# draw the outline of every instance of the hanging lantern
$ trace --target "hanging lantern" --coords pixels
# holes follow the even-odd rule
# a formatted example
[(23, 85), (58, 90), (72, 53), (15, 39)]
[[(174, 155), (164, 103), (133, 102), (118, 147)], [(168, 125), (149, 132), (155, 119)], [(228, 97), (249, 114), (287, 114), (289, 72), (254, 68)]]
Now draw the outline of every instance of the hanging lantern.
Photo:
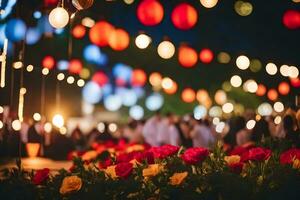
[(264, 96), (266, 92), (267, 89), (266, 88), (263, 84), (258, 84), (257, 90), (256, 91), (256, 95), (260, 96)]
[(200, 0), (200, 3), (206, 8), (213, 8), (215, 5), (216, 7), (216, 5), (218, 2), (218, 0)]
[(67, 11), (62, 7), (56, 7), (50, 12), (49, 17), (49, 21), (52, 27), (57, 28), (57, 29), (65, 27), (68, 24), (69, 20), (69, 15)]
[(146, 74), (143, 70), (139, 69), (136, 69), (132, 71), (131, 84), (134, 86), (144, 86), (147, 80), (147, 78)]
[(198, 60), (198, 56), (196, 51), (192, 48), (187, 46), (182, 46), (179, 48), (178, 59), (180, 64), (185, 67), (192, 67), (196, 64)]
[(164, 12), (163, 7), (159, 1), (155, 0), (144, 0), (139, 3), (137, 10), (137, 16), (139, 20), (143, 25), (148, 26), (154, 26), (158, 24), (162, 21), (164, 14)]
[(127, 32), (125, 30), (121, 29), (115, 29), (111, 34), (111, 36), (109, 38), (109, 44), (112, 49), (116, 51), (120, 51), (124, 50), (128, 47), (129, 43), (129, 36)]
[(272, 101), (276, 101), (278, 97), (278, 94), (276, 90), (274, 89), (270, 89), (267, 94), (268, 98)]
[(95, 0), (72, 0), (72, 3), (75, 8), (79, 10), (87, 9), (93, 5), (94, 1)]
[(74, 59), (69, 62), (69, 66), (68, 69), (70, 73), (75, 74), (80, 74), (81, 71), (83, 67), (82, 62), (78, 59)]
[(295, 10), (288, 10), (284, 13), (283, 17), (283, 21), (282, 19), (284, 25), (289, 29), (295, 29), (300, 28), (300, 12)]
[(85, 36), (86, 32), (86, 28), (82, 25), (77, 25), (73, 28), (72, 33), (73, 37), (79, 39), (83, 38)]
[(26, 26), (24, 22), (20, 19), (10, 19), (7, 23), (5, 27), (5, 35), (7, 38), (9, 40), (13, 42), (18, 42), (24, 39), (25, 38), (26, 30)]
[(45, 59), (42, 60), (42, 64), (43, 68), (52, 69), (53, 69), (55, 65), (55, 61), (53, 57), (51, 56), (47, 56), (43, 58)]
[(100, 72), (96, 72), (92, 77), (92, 81), (96, 83), (100, 86), (102, 87), (108, 83), (109, 82), (109, 78), (107, 76), (104, 72), (98, 71)]
[(104, 47), (108, 45), (109, 39), (111, 35), (114, 30), (114, 27), (109, 23), (105, 21), (99, 21), (91, 28), (89, 33), (89, 37), (92, 43), (101, 47)]
[(296, 88), (299, 88), (300, 86), (300, 79), (298, 78), (291, 78), (290, 81), (292, 86)]
[(288, 83), (286, 82), (281, 82), (278, 87), (278, 90), (281, 95), (285, 95), (289, 94), (290, 90), (290, 87)]
[(175, 46), (169, 41), (162, 41), (158, 46), (157, 51), (160, 57), (164, 59), (169, 59), (174, 56), (175, 50)]
[(187, 103), (191, 103), (195, 100), (196, 96), (195, 92), (194, 90), (190, 88), (187, 88), (183, 90), (181, 96), (182, 100)]
[(198, 19), (198, 15), (196, 10), (194, 7), (187, 3), (182, 3), (178, 5), (177, 5), (173, 11), (172, 12), (171, 18), (173, 23), (175, 27), (182, 30), (186, 30), (190, 29), (196, 25)]
[(200, 52), (199, 57), (201, 62), (205, 63), (206, 64), (210, 63), (210, 61), (211, 63), (214, 57), (213, 52), (209, 49), (202, 49)]

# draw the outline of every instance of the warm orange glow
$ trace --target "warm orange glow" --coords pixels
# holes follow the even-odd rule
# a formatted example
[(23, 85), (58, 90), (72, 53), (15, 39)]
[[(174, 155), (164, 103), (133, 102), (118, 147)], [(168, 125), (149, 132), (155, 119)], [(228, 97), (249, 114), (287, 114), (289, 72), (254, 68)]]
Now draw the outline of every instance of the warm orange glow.
[(265, 86), (262, 84), (258, 84), (258, 89), (257, 87), (256, 95), (260, 96), (264, 96), (266, 94), (266, 90), (267, 90)]
[(132, 71), (131, 84), (134, 86), (144, 86), (147, 80), (147, 76), (145, 72), (143, 70), (139, 69), (136, 69)]
[(209, 49), (202, 49), (200, 52), (199, 57), (201, 62), (205, 63), (206, 64), (210, 63), (211, 62), (212, 62), (214, 56), (212, 51)]
[(161, 86), (162, 78), (161, 74), (157, 72), (153, 72), (155, 73), (150, 74), (149, 79), (150, 84), (154, 87), (159, 87)]
[(39, 152), (40, 146), (40, 144), (38, 143), (26, 143), (26, 147), (27, 155), (31, 158), (37, 157)]
[(182, 46), (179, 48), (178, 59), (180, 64), (185, 67), (192, 67), (196, 64), (198, 60), (198, 56), (196, 51), (192, 48), (187, 46)]
[(300, 79), (298, 78), (291, 78), (290, 81), (292, 86), (296, 88), (299, 88), (300, 86)]
[(68, 68), (70, 73), (75, 74), (80, 74), (83, 67), (82, 62), (78, 59), (74, 59), (70, 61), (69, 64), (69, 68)]
[(109, 45), (113, 50), (117, 51), (121, 51), (126, 49), (129, 45), (129, 41), (130, 41), (128, 33), (125, 30), (121, 29), (114, 29), (116, 30), (112, 31), (111, 36), (109, 38)]
[(207, 101), (208, 98), (209, 100), (209, 95), (207, 91), (203, 89), (201, 89), (197, 91), (196, 98), (199, 102), (200, 103), (202, 104)]
[(182, 100), (187, 103), (191, 103), (195, 100), (196, 96), (195, 92), (194, 90), (190, 88), (187, 88), (183, 90), (181, 96)]
[(281, 95), (285, 95), (289, 94), (290, 90), (290, 87), (288, 83), (286, 82), (281, 82), (278, 87), (278, 90)]
[(82, 25), (77, 25), (73, 28), (72, 33), (73, 37), (79, 39), (83, 38), (85, 36), (86, 32), (86, 28)]
[(172, 12), (171, 18), (173, 23), (175, 27), (182, 30), (186, 30), (190, 29), (196, 25), (198, 18), (197, 10), (194, 7), (187, 3), (182, 3), (178, 5), (177, 5), (173, 11)]
[(178, 86), (176, 82), (174, 81), (172, 81), (171, 87), (165, 88), (164, 89), (165, 93), (166, 93), (171, 95), (176, 93), (177, 92)]
[(267, 94), (268, 98), (272, 101), (276, 101), (278, 97), (278, 92), (274, 89), (270, 89)]
[(99, 21), (91, 28), (89, 33), (89, 37), (92, 43), (97, 45), (101, 47), (107, 46), (109, 41), (109, 39), (111, 35), (114, 30), (114, 27), (109, 23), (105, 21)]
[(162, 21), (164, 14), (164, 12), (163, 7), (159, 1), (155, 0), (144, 0), (139, 3), (137, 10), (137, 16), (140, 22), (144, 25), (149, 26), (153, 26), (158, 24)]
[(42, 62), (42, 66), (45, 68), (49, 69), (53, 69), (55, 64), (55, 61), (53, 57), (51, 56), (48, 56), (44, 57), (44, 58)]

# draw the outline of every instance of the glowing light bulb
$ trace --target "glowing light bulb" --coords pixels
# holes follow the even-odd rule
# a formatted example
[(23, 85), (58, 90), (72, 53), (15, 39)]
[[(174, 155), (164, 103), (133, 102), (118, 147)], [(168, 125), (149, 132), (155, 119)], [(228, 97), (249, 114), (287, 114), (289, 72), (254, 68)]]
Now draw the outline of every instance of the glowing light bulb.
[(36, 121), (40, 121), (41, 119), (41, 115), (38, 113), (34, 113), (33, 115), (33, 119)]
[(278, 113), (280, 113), (284, 111), (284, 106), (282, 102), (275, 102), (273, 106), (275, 112), (276, 111)]
[(78, 87), (83, 87), (85, 85), (85, 81), (83, 79), (79, 79), (77, 82)]
[(15, 120), (12, 122), (12, 126), (13, 130), (18, 131), (22, 130), (21, 129), (21, 122), (19, 120)]
[(61, 7), (57, 7), (52, 10), (49, 15), (49, 21), (52, 27), (57, 28), (57, 29), (65, 27), (68, 24), (69, 20), (69, 15), (67, 11), (63, 8)]
[(57, 76), (57, 80), (62, 81), (65, 77), (66, 76), (62, 73), (59, 73)]
[(135, 42), (136, 46), (141, 49), (144, 49), (148, 47), (151, 42), (151, 38), (147, 35), (145, 34), (141, 34), (137, 36)]
[(200, 0), (200, 3), (206, 8), (213, 8), (215, 5), (216, 7), (216, 5), (218, 2), (218, 0)]
[(268, 63), (266, 66), (266, 72), (270, 75), (275, 75), (276, 74), (278, 70), (276, 65), (273, 63)]
[(252, 130), (255, 126), (256, 125), (256, 121), (252, 119), (253, 120), (249, 120), (246, 124), (246, 127), (248, 130)]
[(229, 114), (227, 113), (231, 113), (234, 109), (234, 107), (232, 103), (225, 103), (222, 107), (223, 112)]
[(60, 128), (64, 126), (64, 119), (62, 115), (60, 114), (55, 114), (52, 120), (53, 125), (59, 128)]
[(42, 71), (43, 76), (44, 75), (48, 75), (49, 73), (49, 69), (47, 68), (43, 68)]
[(34, 68), (33, 65), (28, 65), (26, 68), (26, 69), (28, 72), (32, 72)]
[(164, 42), (161, 42), (158, 46), (157, 50), (160, 57), (164, 59), (169, 59), (174, 55), (175, 51), (175, 47), (171, 42), (167, 41), (162, 41)]
[(75, 80), (73, 76), (69, 76), (67, 79), (67, 83), (69, 84), (73, 84)]
[(238, 68), (242, 70), (246, 70), (250, 65), (250, 61), (248, 57), (243, 55), (239, 56), (236, 60), (236, 64)]
[(233, 87), (240, 87), (242, 83), (242, 80), (240, 76), (236, 75), (235, 75), (231, 77), (230, 82)]

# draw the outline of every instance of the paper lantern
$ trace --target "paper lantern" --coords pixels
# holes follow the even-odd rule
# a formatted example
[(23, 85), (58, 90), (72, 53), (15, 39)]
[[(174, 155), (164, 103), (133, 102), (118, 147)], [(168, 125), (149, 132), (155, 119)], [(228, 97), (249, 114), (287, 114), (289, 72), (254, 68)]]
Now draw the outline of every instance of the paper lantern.
[(290, 87), (288, 83), (286, 82), (281, 82), (278, 87), (278, 90), (281, 95), (285, 95), (289, 94), (290, 90)]
[(101, 72), (96, 72), (92, 77), (92, 81), (96, 83), (100, 86), (102, 87), (102, 86), (106, 85), (109, 81), (109, 79), (105, 73), (100, 71)]
[(113, 50), (117, 51), (121, 51), (126, 49), (129, 45), (129, 36), (127, 32), (125, 30), (121, 29), (114, 29), (116, 30), (112, 31), (111, 36), (109, 38), (109, 45)]
[(72, 33), (73, 37), (79, 39), (83, 38), (85, 36), (86, 32), (86, 28), (82, 25), (77, 25), (73, 28)]
[(164, 59), (169, 59), (174, 55), (175, 51), (175, 46), (169, 41), (162, 41), (158, 46), (157, 51), (160, 57)]
[(13, 42), (18, 42), (24, 39), (25, 37), (26, 30), (26, 26), (24, 22), (20, 19), (10, 19), (7, 23), (5, 29), (5, 34), (8, 40), (12, 41)]
[(187, 103), (191, 103), (195, 100), (196, 96), (195, 91), (193, 89), (189, 88), (185, 88), (182, 92), (181, 97), (183, 101)]
[(83, 88), (82, 93), (83, 98), (85, 102), (92, 104), (96, 104), (96, 103), (100, 102), (100, 101), (102, 97), (102, 90), (100, 86), (96, 83), (92, 81), (88, 81)]
[(187, 46), (181, 46), (179, 49), (178, 55), (178, 59), (180, 64), (185, 67), (192, 67), (196, 64), (198, 60), (198, 56), (196, 51), (192, 48)]
[(52, 27), (59, 29), (64, 27), (68, 24), (69, 20), (69, 15), (67, 11), (62, 7), (56, 7), (50, 12), (49, 17), (49, 21)]
[(200, 52), (199, 57), (201, 62), (205, 63), (206, 64), (210, 63), (210, 61), (211, 63), (214, 57), (213, 52), (209, 49), (202, 49)]
[(222, 105), (226, 103), (227, 101), (227, 97), (226, 93), (222, 90), (218, 90), (215, 94), (215, 102), (220, 105)]
[(278, 97), (278, 94), (276, 90), (274, 89), (270, 89), (267, 94), (267, 97), (272, 101), (276, 101)]
[(111, 35), (114, 30), (114, 27), (109, 23), (105, 21), (99, 21), (91, 28), (89, 33), (89, 37), (92, 43), (101, 47), (104, 47), (108, 45), (109, 39)]
[(26, 148), (27, 154), (30, 158), (34, 158), (38, 156), (39, 151), (40, 147), (40, 143), (26, 143)]
[(83, 67), (82, 62), (78, 59), (74, 59), (69, 62), (69, 66), (68, 69), (70, 73), (75, 74), (80, 74), (81, 71)]
[(154, 26), (158, 24), (162, 21), (164, 14), (164, 12), (163, 7), (159, 1), (155, 0), (144, 0), (139, 3), (137, 10), (137, 16), (139, 20), (143, 25), (148, 26)]
[(51, 56), (47, 56), (43, 58), (45, 59), (42, 60), (42, 64), (43, 68), (52, 69), (54, 68), (55, 62), (54, 58)]
[(256, 90), (256, 95), (260, 96), (264, 96), (265, 95), (267, 90), (265, 86), (262, 84), (258, 84), (257, 91)]
[(95, 0), (72, 0), (72, 3), (75, 8), (79, 10), (87, 9), (93, 5), (94, 1)]
[(147, 78), (146, 74), (143, 70), (139, 69), (136, 69), (132, 71), (131, 84), (134, 86), (144, 86), (147, 80)]
[(291, 78), (290, 81), (292, 86), (296, 88), (299, 88), (300, 86), (300, 79), (298, 78)]
[(173, 23), (175, 27), (182, 30), (186, 30), (190, 29), (196, 25), (198, 19), (198, 15), (196, 10), (194, 7), (187, 3), (182, 3), (178, 5), (177, 5), (173, 11), (172, 12), (171, 18)]
[(216, 7), (216, 5), (218, 2), (218, 0), (200, 0), (200, 3), (206, 8), (213, 8), (215, 5)]
[(300, 27), (300, 12), (295, 10), (288, 10), (284, 13), (283, 18), (283, 24), (289, 29), (296, 29)]

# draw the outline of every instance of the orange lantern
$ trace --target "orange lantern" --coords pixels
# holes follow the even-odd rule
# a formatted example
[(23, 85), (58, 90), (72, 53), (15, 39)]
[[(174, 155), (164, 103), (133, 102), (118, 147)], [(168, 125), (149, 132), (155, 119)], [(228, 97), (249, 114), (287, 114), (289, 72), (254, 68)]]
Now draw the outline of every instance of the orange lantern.
[(276, 101), (278, 97), (278, 94), (276, 90), (274, 89), (270, 89), (267, 94), (268, 98), (272, 101)]
[(164, 14), (164, 12), (163, 7), (159, 1), (155, 0), (144, 0), (139, 3), (137, 10), (137, 16), (139, 20), (143, 25), (148, 26), (154, 26), (158, 24), (162, 21)]
[(256, 93), (257, 96), (264, 96), (266, 92), (267, 89), (266, 88), (263, 84), (258, 84), (258, 87)]
[(68, 68), (70, 73), (75, 74), (80, 74), (81, 71), (83, 67), (82, 62), (78, 59), (74, 59), (69, 62), (69, 66)]
[(93, 81), (99, 85), (99, 86), (103, 86), (107, 84), (109, 80), (109, 79), (106, 74), (100, 71), (101, 72), (97, 72), (93, 75), (92, 80)]
[(185, 88), (182, 92), (181, 97), (183, 101), (187, 103), (191, 103), (195, 100), (196, 96), (195, 91), (193, 89), (189, 88)]
[(201, 89), (197, 91), (196, 97), (200, 104), (201, 102), (202, 104), (207, 101), (208, 98), (209, 100), (209, 95), (207, 91), (203, 89)]
[(164, 92), (170, 95), (175, 94), (177, 91), (178, 87), (176, 82), (174, 81), (173, 80), (171, 87), (165, 88), (164, 87)]
[(162, 78), (161, 74), (157, 72), (153, 72), (155, 73), (150, 74), (149, 79), (150, 84), (155, 87), (157, 87), (161, 86)]
[(198, 60), (198, 56), (196, 51), (192, 48), (187, 46), (183, 46), (179, 48), (178, 59), (180, 64), (185, 67), (192, 67), (196, 64)]
[(147, 78), (146, 74), (143, 70), (139, 69), (136, 69), (132, 71), (131, 84), (134, 86), (144, 86), (147, 80)]
[(187, 3), (182, 3), (178, 5), (177, 5), (173, 11), (172, 12), (171, 18), (173, 23), (175, 27), (182, 30), (186, 30), (190, 29), (196, 25), (198, 19), (198, 15), (196, 10), (194, 7)]
[(289, 94), (290, 90), (290, 87), (288, 83), (286, 82), (281, 82), (278, 87), (278, 90), (281, 95), (285, 95)]
[(205, 63), (206, 64), (210, 63), (210, 61), (211, 63), (214, 57), (213, 52), (209, 49), (202, 49), (200, 52), (199, 57), (201, 62)]
[(89, 33), (89, 37), (92, 43), (101, 47), (107, 46), (109, 41), (109, 39), (111, 35), (114, 30), (114, 27), (109, 23), (105, 21), (99, 21), (91, 28)]
[(46, 56), (42, 61), (42, 65), (44, 68), (53, 69), (55, 64), (55, 61), (53, 57), (51, 56)]
[(72, 33), (73, 37), (79, 39), (83, 38), (84, 37), (86, 32), (86, 28), (82, 25), (77, 25), (73, 28)]
[(121, 51), (127, 48), (129, 44), (129, 36), (127, 32), (125, 30), (121, 29), (115, 29), (112, 33), (109, 39), (109, 44), (112, 49), (116, 51)]

